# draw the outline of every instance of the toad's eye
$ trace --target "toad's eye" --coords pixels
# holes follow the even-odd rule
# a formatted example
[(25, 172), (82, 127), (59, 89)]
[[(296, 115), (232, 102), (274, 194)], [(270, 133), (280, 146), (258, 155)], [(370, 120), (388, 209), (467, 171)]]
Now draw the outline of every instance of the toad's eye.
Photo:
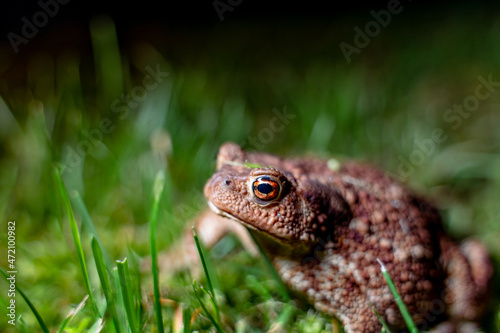
[(280, 192), (280, 184), (276, 181), (269, 177), (265, 176), (257, 178), (253, 181), (252, 188), (253, 192), (256, 197), (261, 200), (268, 201), (277, 198)]

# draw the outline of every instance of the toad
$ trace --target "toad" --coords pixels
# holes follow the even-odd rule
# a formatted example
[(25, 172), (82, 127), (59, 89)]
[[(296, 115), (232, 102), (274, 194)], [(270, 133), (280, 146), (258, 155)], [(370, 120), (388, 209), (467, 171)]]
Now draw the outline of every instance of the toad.
[(405, 329), (405, 324), (381, 271), (378, 259), (385, 265), (416, 324), (424, 330), (435, 332), (474, 332), (478, 327), (476, 323), (484, 311), (493, 270), (487, 249), (476, 240), (469, 239), (459, 243), (454, 242), (444, 231), (439, 213), (435, 207), (374, 167), (356, 162), (330, 163), (326, 160), (311, 158), (287, 159), (260, 152), (245, 152), (235, 143), (226, 143), (219, 149), (216, 171), (206, 184), (204, 190), (209, 206), (216, 214), (233, 220), (251, 230), (268, 254), (284, 282), (293, 290), (305, 295), (317, 310), (333, 315), (342, 321), (345, 332), (381, 332), (382, 325), (375, 313), (375, 308), (393, 332)]

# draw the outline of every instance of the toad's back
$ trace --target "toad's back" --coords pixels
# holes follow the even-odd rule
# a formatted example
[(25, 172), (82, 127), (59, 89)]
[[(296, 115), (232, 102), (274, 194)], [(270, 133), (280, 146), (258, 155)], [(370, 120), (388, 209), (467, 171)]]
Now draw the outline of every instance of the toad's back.
[[(349, 218), (335, 225), (332, 237), (324, 239), (325, 250), (304, 258), (300, 262), (275, 255), (279, 270), (285, 281), (307, 294), (315, 302), (317, 307), (340, 317), (346, 323), (348, 317), (356, 316), (358, 320), (352, 324), (354, 329), (358, 324), (360, 331), (369, 331), (369, 323), (375, 314), (369, 306), (362, 307), (358, 305), (372, 303), (386, 316), (389, 323), (395, 326), (402, 326), (402, 319), (393, 298), (381, 273), (377, 258), (384, 263), (392, 277), (416, 321), (423, 322), (430, 315), (437, 319), (435, 307), (441, 296), (439, 291), (443, 290), (444, 272), (436, 260), (440, 253), (440, 240), (443, 236), (438, 212), (425, 201), (412, 194), (404, 187), (373, 167), (353, 162), (344, 163), (336, 170), (331, 170), (325, 161), (313, 159), (283, 161), (281, 167), (293, 174), (296, 179), (315, 181), (325, 185), (340, 193), (347, 203), (351, 214)], [(372, 328), (378, 330), (378, 324)]]

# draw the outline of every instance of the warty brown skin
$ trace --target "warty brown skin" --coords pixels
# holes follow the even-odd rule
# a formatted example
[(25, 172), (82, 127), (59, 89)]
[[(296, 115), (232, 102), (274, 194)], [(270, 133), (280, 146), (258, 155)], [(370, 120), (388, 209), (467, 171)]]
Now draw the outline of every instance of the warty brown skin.
[[(489, 283), (492, 275), (492, 266), (486, 249), (477, 241), (469, 240), (460, 245), (455, 243), (444, 233), (439, 214), (433, 206), (375, 168), (353, 162), (345, 162), (336, 170), (329, 169), (327, 161), (313, 158), (287, 159), (259, 152), (245, 152), (235, 143), (226, 143), (220, 149), (217, 160), (217, 171), (206, 184), (204, 192), (211, 208), (220, 215), (231, 218), (255, 231), (282, 278), (289, 287), (306, 295), (318, 310), (334, 315), (342, 321), (346, 332), (380, 332), (382, 327), (370, 304), (374, 306), (394, 331), (404, 329), (405, 325), (391, 293), (381, 273), (377, 258), (384, 263), (415, 322), (423, 329), (428, 330), (445, 320), (434, 332), (465, 332), (478, 327), (473, 323), (479, 319), (485, 307)], [(271, 184), (278, 184), (278, 194), (275, 199), (262, 200), (257, 196), (259, 188), (267, 192), (271, 187), (254, 187), (262, 177)], [(260, 165), (254, 167), (245, 162)]]

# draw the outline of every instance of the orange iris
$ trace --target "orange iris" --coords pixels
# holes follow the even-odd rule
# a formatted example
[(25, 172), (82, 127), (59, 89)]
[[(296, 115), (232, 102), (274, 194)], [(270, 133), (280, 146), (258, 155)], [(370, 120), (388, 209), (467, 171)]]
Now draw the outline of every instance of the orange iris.
[(252, 185), (253, 192), (256, 197), (262, 200), (272, 200), (276, 198), (279, 194), (280, 186), (277, 182), (269, 177), (263, 176), (255, 179)]

